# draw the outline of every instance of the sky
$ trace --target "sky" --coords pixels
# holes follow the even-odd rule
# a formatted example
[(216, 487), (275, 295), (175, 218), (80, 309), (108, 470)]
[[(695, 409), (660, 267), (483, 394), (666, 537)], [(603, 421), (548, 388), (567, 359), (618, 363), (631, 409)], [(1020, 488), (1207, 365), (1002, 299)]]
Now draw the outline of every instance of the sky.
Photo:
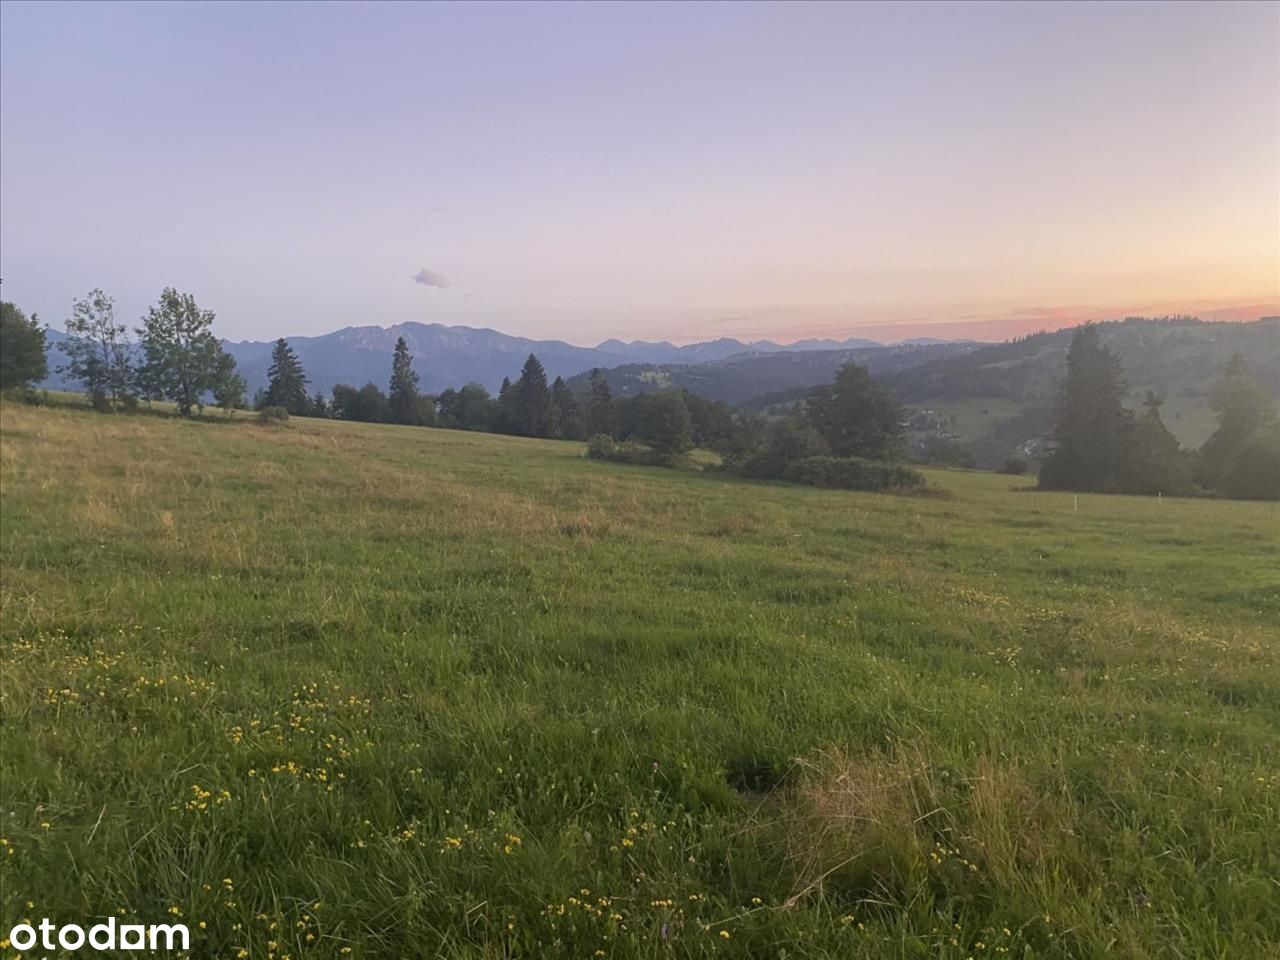
[(229, 340), (323, 333), (346, 325), (442, 322), (591, 345), (608, 337), (649, 340), (958, 337), (991, 339), (1142, 312), (1244, 320), (1280, 312), (1280, 3), (509, 4), (0, 3), (0, 273), (3, 296), (61, 328), (74, 298), (98, 286), (115, 296), (120, 317), (136, 318), (170, 285), (217, 313), (214, 331)]

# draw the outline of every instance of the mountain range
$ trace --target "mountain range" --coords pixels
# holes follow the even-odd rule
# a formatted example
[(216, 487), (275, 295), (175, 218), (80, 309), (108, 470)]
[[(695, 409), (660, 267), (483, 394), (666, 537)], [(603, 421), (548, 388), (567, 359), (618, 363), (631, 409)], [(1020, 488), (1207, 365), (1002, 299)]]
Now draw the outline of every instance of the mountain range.
[[(790, 354), (835, 350), (878, 349), (882, 346), (868, 339), (810, 339), (784, 345), (765, 340), (746, 342), (728, 337), (681, 346), (666, 342), (607, 340), (594, 347), (583, 347), (556, 340), (535, 340), (488, 329), (409, 322), (387, 327), (372, 325), (347, 327), (324, 335), (287, 337), (307, 373), (310, 390), (328, 394), (335, 384), (346, 383), (358, 386), (371, 381), (386, 389), (394, 344), (399, 337), (406, 339), (423, 392), (432, 393), (477, 382), (495, 393), (505, 376), (515, 380), (530, 352), (537, 355), (550, 377), (570, 377), (596, 367), (607, 368), (636, 363), (695, 364), (719, 361), (742, 354)], [(223, 341), (223, 347), (236, 359), (238, 371), (246, 378), (251, 392), (266, 385), (273, 341)], [(59, 345), (66, 335), (50, 329), (50, 370), (55, 371), (66, 362)], [(55, 372), (42, 385), (54, 389), (75, 387)]]

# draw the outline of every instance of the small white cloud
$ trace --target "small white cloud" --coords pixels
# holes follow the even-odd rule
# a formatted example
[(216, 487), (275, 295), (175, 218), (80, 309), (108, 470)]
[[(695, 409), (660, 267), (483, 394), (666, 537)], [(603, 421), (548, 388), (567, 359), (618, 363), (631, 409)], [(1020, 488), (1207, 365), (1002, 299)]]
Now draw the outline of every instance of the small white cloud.
[(412, 277), (415, 283), (431, 287), (446, 289), (450, 286), (449, 282), (443, 275), (423, 267), (419, 272)]

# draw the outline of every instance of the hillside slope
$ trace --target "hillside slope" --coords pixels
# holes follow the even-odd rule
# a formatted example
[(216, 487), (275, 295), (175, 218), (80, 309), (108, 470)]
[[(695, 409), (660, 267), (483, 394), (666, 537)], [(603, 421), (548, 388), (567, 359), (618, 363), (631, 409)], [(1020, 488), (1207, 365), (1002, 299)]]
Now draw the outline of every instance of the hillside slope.
[(1274, 881), (1280, 866), (1277, 526), (1267, 504), (1095, 496), (1018, 491), (1028, 481), (971, 472), (931, 472), (950, 500), (829, 491), (587, 460), (580, 444), (300, 418), (274, 429), (243, 416), (194, 421), (0, 404), (0, 551), (5, 616), (0, 621), (3, 829), (0, 894), (5, 916), (187, 918), (195, 958), (699, 958), (841, 958), (1266, 958), (1280, 940)]
[[(1206, 397), (1232, 353), (1242, 353), (1259, 382), (1271, 393), (1280, 397), (1280, 316), (1247, 323), (1208, 322), (1191, 319), (1157, 320), (1137, 318), (1097, 324), (1103, 339), (1120, 357), (1132, 392), (1152, 390), (1165, 397)], [(999, 397), (1028, 402), (1056, 396), (1073, 330), (1065, 329), (978, 348), (884, 375), (881, 380), (905, 403)]]
[[(973, 447), (980, 466), (992, 467), (1050, 431), (1072, 330), (1066, 329), (976, 349), (884, 375), (881, 380), (908, 408), (932, 411), (957, 424), (955, 432)], [(1249, 323), (1204, 322), (1192, 319), (1155, 320), (1136, 318), (1098, 324), (1103, 339), (1122, 359), (1129, 388), (1129, 403), (1136, 407), (1149, 389), (1164, 398), (1163, 419), (1184, 446), (1199, 448), (1214, 427), (1210, 396), (1230, 356), (1240, 352), (1253, 376), (1274, 396), (1280, 399), (1280, 318), (1272, 317)]]
[[(740, 404), (764, 394), (810, 387), (831, 380), (840, 367), (849, 362), (864, 364), (873, 374), (885, 375), (945, 357), (961, 355), (976, 348), (974, 343), (941, 343), (934, 344), (864, 347), (850, 349), (741, 354), (710, 363), (690, 364), (630, 364), (603, 370), (613, 394), (623, 396), (676, 387), (731, 404)], [(569, 380), (571, 388), (585, 389), (587, 373)]]

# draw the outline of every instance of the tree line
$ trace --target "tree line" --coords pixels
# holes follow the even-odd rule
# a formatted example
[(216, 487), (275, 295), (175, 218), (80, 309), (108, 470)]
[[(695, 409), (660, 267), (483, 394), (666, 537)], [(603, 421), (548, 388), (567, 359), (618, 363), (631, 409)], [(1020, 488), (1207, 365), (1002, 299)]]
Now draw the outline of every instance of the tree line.
[(1218, 426), (1198, 452), (1183, 449), (1161, 419), (1161, 398), (1148, 391), (1140, 411), (1129, 410), (1123, 402), (1127, 389), (1122, 361), (1102, 340), (1096, 326), (1089, 324), (1075, 330), (1066, 356), (1066, 371), (1050, 450), (1041, 467), (1039, 484), (1042, 488), (1111, 493), (1186, 495), (1203, 491), (1241, 499), (1280, 499), (1280, 419), (1275, 402), (1249, 374), (1244, 358), (1237, 353), (1228, 362), (1211, 400)]
[[(672, 466), (697, 446), (720, 454), (723, 468), (749, 477), (790, 479), (827, 485), (881, 484), (915, 486), (919, 475), (874, 469), (867, 464), (896, 464), (904, 454), (904, 413), (897, 401), (858, 364), (844, 365), (832, 383), (813, 388), (783, 417), (740, 412), (681, 388), (614, 398), (602, 371), (594, 369), (581, 396), (559, 376), (551, 382), (536, 355), (529, 354), (516, 381), (505, 378), (496, 398), (477, 383), (423, 395), (405, 339), (396, 342), (386, 393), (376, 384), (334, 386), (329, 397), (307, 394), (308, 377), (297, 354), (283, 337), (274, 343), (267, 387), (254, 395), (253, 408), (272, 414), (442, 427), (588, 442), (591, 456)], [(1209, 492), (1237, 498), (1280, 499), (1280, 421), (1275, 402), (1250, 375), (1239, 354), (1227, 364), (1212, 401), (1218, 427), (1198, 452), (1182, 449), (1161, 418), (1161, 398), (1149, 392), (1138, 412), (1124, 406), (1127, 389), (1122, 362), (1091, 323), (1073, 332), (1054, 430), (1038, 477), (1041, 488), (1117, 493), (1184, 495)], [(136, 328), (137, 344), (116, 317), (113, 299), (97, 289), (75, 302), (66, 329), (64, 371), (82, 384), (96, 410), (134, 409), (140, 401), (171, 400), (184, 417), (201, 410), (209, 398), (229, 414), (245, 405), (245, 382), (211, 331), (214, 313), (199, 308), (192, 296), (167, 287)], [(7, 302), (0, 305), (0, 388), (28, 386), (47, 376), (46, 336), (37, 319)]]
[[(98, 288), (74, 302), (61, 348), (68, 359), (61, 371), (82, 385), (94, 408), (101, 411), (133, 410), (140, 401), (171, 400), (183, 417), (200, 412), (210, 399), (228, 412), (243, 403), (246, 383), (236, 371), (234, 358), (225, 352), (212, 332), (213, 312), (199, 308), (192, 296), (167, 287), (133, 330), (138, 339), (134, 343), (127, 324), (117, 320), (114, 300)], [(34, 315), (29, 319), (14, 303), (1, 304), (0, 350), (5, 358), (0, 388), (26, 388), (48, 375), (46, 333)]]
[(281, 406), (293, 415), (430, 426), (555, 439), (589, 440), (592, 456), (665, 466), (675, 465), (697, 446), (720, 454), (726, 469), (757, 478), (785, 478), (796, 462), (817, 457), (893, 463), (903, 457), (903, 409), (860, 365), (847, 364), (831, 383), (812, 388), (798, 414), (780, 418), (734, 412), (727, 404), (678, 388), (615, 398), (601, 369), (591, 370), (584, 393), (576, 394), (560, 376), (550, 383), (538, 356), (529, 354), (516, 381), (505, 378), (496, 397), (478, 383), (433, 395), (421, 395), (405, 340), (396, 342), (388, 392), (370, 382), (361, 387), (336, 384), (328, 401), (321, 395), (307, 397), (307, 376), (296, 354), (283, 338), (275, 344), (268, 385), (255, 400), (258, 408)]
[[(813, 388), (796, 414), (771, 420), (754, 413), (734, 413), (727, 405), (679, 388), (615, 398), (601, 370), (593, 370), (581, 397), (559, 376), (550, 383), (541, 361), (530, 353), (516, 381), (505, 378), (496, 398), (477, 383), (431, 395), (422, 394), (406, 340), (397, 339), (386, 393), (376, 384), (334, 386), (329, 397), (307, 394), (308, 377), (295, 349), (282, 337), (273, 346), (267, 386), (256, 394), (252, 404), (268, 420), (305, 416), (466, 429), (535, 437), (588, 441), (591, 456), (668, 466), (678, 465), (695, 446), (720, 453), (724, 469), (750, 477), (786, 479), (818, 485), (868, 488), (921, 485), (924, 478), (909, 469), (886, 467), (903, 453), (903, 412), (897, 403), (862, 367), (852, 363), (840, 370), (833, 383)], [(173, 399), (185, 415), (200, 407), (207, 392), (229, 413), (244, 404), (245, 383), (208, 329), (214, 315), (198, 309), (190, 296), (167, 289), (138, 329), (142, 360), (139, 364), (124, 325), (115, 322), (113, 301), (98, 290), (76, 304), (67, 326), (68, 373), (83, 383), (96, 409), (128, 409), (140, 397)], [(39, 354), (43, 361), (43, 332), (32, 322), (24, 327), (40, 337)], [(45, 375), (34, 367), (27, 374), (30, 382)]]

